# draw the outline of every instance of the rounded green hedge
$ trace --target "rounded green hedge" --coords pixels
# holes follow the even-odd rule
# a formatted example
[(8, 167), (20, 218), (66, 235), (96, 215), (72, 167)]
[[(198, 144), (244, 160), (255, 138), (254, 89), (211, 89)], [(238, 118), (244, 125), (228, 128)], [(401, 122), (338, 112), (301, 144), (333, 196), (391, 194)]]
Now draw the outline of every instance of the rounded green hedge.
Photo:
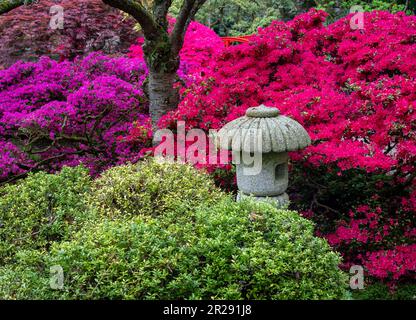
[(6, 185), (0, 189), (0, 265), (12, 260), (15, 252), (24, 249), (38, 249), (45, 248), (53, 242), (68, 238), (69, 233), (79, 228), (81, 222), (87, 218), (88, 214), (86, 198), (86, 193), (90, 191), (91, 179), (87, 169), (81, 167), (71, 168), (66, 167), (58, 174), (41, 173), (31, 174), (25, 179), (13, 184)]
[[(332, 251), (326, 241), (313, 235), (313, 224), (292, 211), (278, 210), (269, 204), (246, 201), (237, 203), (229, 196), (217, 189), (207, 175), (187, 165), (148, 161), (135, 165), (128, 165), (110, 169), (92, 184), (86, 172), (83, 168), (65, 169), (58, 175), (36, 174), (16, 185), (5, 187), (0, 203), (1, 213), (7, 217), (7, 227), (0, 233), (6, 244), (0, 246), (3, 258), (15, 250), (13, 257), (0, 266), (0, 298), (7, 299), (333, 299), (346, 297), (346, 276), (338, 267), (341, 258)], [(49, 287), (50, 267), (59, 265), (64, 269), (64, 289), (55, 291)], [(16, 238), (28, 234), (33, 236), (16, 243)], [(53, 202), (46, 201), (52, 193)]]
[[(0, 269), (0, 294), (15, 298), (27, 297), (28, 288), (39, 295), (31, 298), (53, 299), (334, 299), (346, 297), (346, 276), (338, 267), (341, 258), (330, 249), (326, 241), (313, 235), (313, 225), (295, 212), (275, 209), (271, 205), (255, 203), (248, 201), (237, 203), (226, 197), (212, 207), (202, 206), (195, 210), (184, 213), (177, 211), (167, 212), (160, 217), (138, 216), (129, 219), (103, 220), (84, 228), (69, 241), (58, 243), (53, 246), (49, 255), (42, 260), (43, 267), (39, 269), (39, 262), (34, 263), (37, 267), (27, 267), (24, 271), (8, 268)], [(49, 268), (54, 265), (61, 265), (65, 273), (64, 289), (60, 291), (48, 289)], [(12, 289), (2, 285), (2, 273), (6, 279), (22, 284), (21, 289), (15, 284)]]
[(157, 216), (173, 210), (189, 210), (202, 203), (212, 203), (223, 196), (210, 177), (189, 165), (170, 162), (161, 162), (151, 159), (132, 165), (127, 165), (111, 168), (95, 181), (94, 187), (89, 200), (91, 207), (101, 215), (113, 217), (140, 215)]

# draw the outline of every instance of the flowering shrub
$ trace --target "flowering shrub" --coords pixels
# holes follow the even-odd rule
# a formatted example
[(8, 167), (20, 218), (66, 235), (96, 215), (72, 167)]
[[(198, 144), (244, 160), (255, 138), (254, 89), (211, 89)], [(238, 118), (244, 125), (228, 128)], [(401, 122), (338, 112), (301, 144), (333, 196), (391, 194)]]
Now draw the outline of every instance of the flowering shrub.
[(161, 126), (174, 127), (176, 121), (183, 120), (191, 127), (219, 129), (224, 123), (243, 115), (247, 108), (261, 103), (279, 107), (282, 113), (291, 116), (305, 126), (313, 140), (313, 145), (302, 152), (294, 154), (292, 193), (293, 205), (319, 224), (319, 233), (329, 239), (332, 244), (344, 254), (346, 264), (359, 263), (366, 265), (369, 275), (388, 280), (414, 278), (416, 269), (414, 245), (415, 241), (416, 183), (416, 133), (416, 79), (416, 17), (377, 11), (365, 14), (365, 30), (351, 30), (348, 16), (327, 27), (323, 25), (326, 14), (321, 11), (312, 10), (287, 23), (276, 21), (253, 37), (249, 43), (227, 48), (217, 60), (213, 61), (206, 78), (190, 88), (178, 109), (161, 120)]
[[(36, 60), (42, 55), (47, 55), (53, 58), (62, 59), (67, 58), (72, 60), (77, 56), (100, 50), (107, 54), (124, 53), (140, 34), (133, 30), (134, 19), (124, 19), (122, 14), (117, 10), (106, 5), (100, 0), (80, 0), (76, 1), (66, 0), (57, 1), (53, 0), (40, 0), (30, 5), (17, 8), (6, 14), (0, 16), (0, 69), (7, 67), (19, 60), (30, 61)], [(53, 29), (48, 25), (55, 14), (50, 14), (50, 8), (55, 5), (63, 7), (64, 21), (63, 29)]]
[(18, 176), (35, 169), (43, 169), (51, 171), (59, 169), (64, 165), (74, 166), (83, 162), (94, 174), (112, 165), (128, 161), (134, 161), (144, 144), (138, 140), (132, 141), (126, 138), (126, 134), (134, 127), (144, 127), (148, 126), (147, 115), (147, 103), (143, 96), (141, 85), (145, 76), (145, 70), (142, 60), (126, 58), (110, 58), (94, 53), (83, 59), (79, 59), (74, 62), (57, 62), (43, 56), (38, 63), (17, 63), (7, 70), (0, 71), (0, 147), (1, 151), (0, 166), (0, 180), (4, 181)]

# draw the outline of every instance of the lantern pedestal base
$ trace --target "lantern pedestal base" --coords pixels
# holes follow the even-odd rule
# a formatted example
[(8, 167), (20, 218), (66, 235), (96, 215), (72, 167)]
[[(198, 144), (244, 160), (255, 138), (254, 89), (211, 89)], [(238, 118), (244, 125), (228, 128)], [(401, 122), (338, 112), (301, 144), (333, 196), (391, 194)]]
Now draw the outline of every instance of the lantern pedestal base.
[(241, 201), (247, 198), (250, 198), (255, 200), (256, 201), (266, 202), (271, 204), (277, 207), (277, 208), (281, 208), (286, 207), (289, 203), (289, 197), (286, 192), (282, 194), (277, 196), (273, 196), (263, 197), (259, 196), (247, 195), (243, 193), (240, 191), (237, 196), (237, 201)]

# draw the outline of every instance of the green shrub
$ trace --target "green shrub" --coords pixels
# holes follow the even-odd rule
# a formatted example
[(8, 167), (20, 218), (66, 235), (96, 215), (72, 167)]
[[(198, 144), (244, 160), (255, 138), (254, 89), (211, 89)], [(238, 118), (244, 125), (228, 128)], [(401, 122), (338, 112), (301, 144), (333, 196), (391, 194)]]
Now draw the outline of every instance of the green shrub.
[(168, 162), (158, 162), (154, 160), (148, 160), (137, 164), (115, 167), (105, 172), (100, 179), (96, 180), (90, 201), (91, 207), (101, 215), (113, 217), (129, 215), (141, 215), (156, 216), (172, 210), (189, 210), (202, 203), (212, 203), (224, 195), (215, 187), (214, 182), (205, 174), (188, 165)]
[(0, 266), (0, 300), (29, 299), (41, 299), (46, 298), (45, 289), (50, 288), (49, 283), (49, 278), (39, 273), (45, 266), (44, 260), (46, 255), (40, 250), (19, 250), (15, 255), (13, 264), (7, 264), (3, 266)]
[(85, 168), (78, 167), (76, 168), (65, 168), (58, 174), (37, 173), (30, 175), (25, 179), (15, 184), (6, 185), (0, 189), (0, 265), (13, 261), (14, 252), (25, 249), (38, 249), (47, 248), (52, 242), (67, 239), (70, 232), (76, 230), (87, 215), (87, 207), (84, 194), (90, 190), (91, 182), (88, 172)]
[[(345, 298), (346, 277), (338, 268), (340, 257), (331, 250), (325, 240), (313, 236), (313, 225), (295, 212), (276, 209), (269, 205), (245, 201), (238, 204), (226, 196), (215, 205), (202, 206), (192, 211), (182, 211), (174, 210), (155, 217), (141, 215), (128, 219), (102, 220), (96, 224), (89, 224), (69, 241), (58, 243), (51, 248), (49, 256), (45, 257), (42, 268), (36, 263), (13, 272), (12, 267), (0, 269), (0, 294), (12, 298), (33, 298), (30, 292), (36, 292), (38, 299), (202, 299), (322, 299)], [(61, 265), (65, 273), (64, 289), (60, 291), (48, 289), (49, 268), (54, 265)], [(11, 280), (23, 285), (12, 285), (13, 293), (4, 282)], [(39, 276), (33, 276), (36, 269)]]

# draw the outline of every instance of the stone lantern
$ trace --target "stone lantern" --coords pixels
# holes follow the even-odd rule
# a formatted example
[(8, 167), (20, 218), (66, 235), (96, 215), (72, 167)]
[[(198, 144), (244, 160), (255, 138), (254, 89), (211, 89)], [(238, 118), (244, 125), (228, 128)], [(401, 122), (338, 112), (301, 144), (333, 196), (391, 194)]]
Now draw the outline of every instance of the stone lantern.
[[(233, 150), (233, 161), (236, 165), (237, 184), (239, 189), (238, 200), (248, 196), (252, 196), (259, 201), (271, 201), (278, 207), (284, 206), (290, 201), (286, 192), (288, 185), (288, 152), (303, 149), (311, 144), (311, 140), (305, 129), (296, 121), (288, 117), (281, 115), (278, 109), (262, 105), (247, 109), (246, 115), (226, 124), (217, 134), (217, 145), (220, 149)], [(256, 159), (259, 168), (255, 171)], [(253, 159), (248, 163), (247, 159)]]

